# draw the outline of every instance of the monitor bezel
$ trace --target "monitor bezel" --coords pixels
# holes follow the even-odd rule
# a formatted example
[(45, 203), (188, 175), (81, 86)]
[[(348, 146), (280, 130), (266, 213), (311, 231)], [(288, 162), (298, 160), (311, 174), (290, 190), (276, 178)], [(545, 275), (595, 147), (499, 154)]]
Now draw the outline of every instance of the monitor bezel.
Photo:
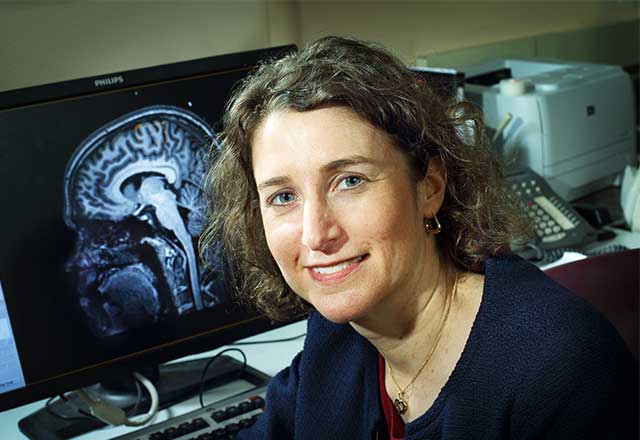
[[(233, 323), (198, 334), (99, 363), (27, 384), (23, 387), (0, 394), (0, 413), (5, 411), (92, 384), (107, 378), (130, 373), (137, 369), (163, 363), (190, 355), (213, 350), (237, 340), (283, 326), (295, 321), (275, 322), (256, 313), (247, 311), (247, 320)], [(0, 112), (69, 99), (84, 97), (166, 82), (192, 78), (240, 69), (251, 69), (263, 62), (280, 57), (297, 49), (295, 45), (284, 45), (274, 47), (214, 56), (192, 60), (111, 73), (0, 92)]]

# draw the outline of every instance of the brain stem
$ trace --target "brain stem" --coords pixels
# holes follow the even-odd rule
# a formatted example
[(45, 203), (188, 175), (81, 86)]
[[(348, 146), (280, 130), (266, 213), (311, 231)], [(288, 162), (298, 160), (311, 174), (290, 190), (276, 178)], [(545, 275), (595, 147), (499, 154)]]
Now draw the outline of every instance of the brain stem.
[(195, 252), (190, 234), (188, 232), (178, 210), (175, 194), (164, 186), (164, 178), (157, 176), (148, 177), (142, 182), (138, 195), (138, 202), (143, 205), (154, 207), (157, 219), (163, 227), (173, 232), (182, 245), (186, 252), (188, 261), (188, 265), (191, 287), (195, 306), (197, 310), (203, 309), (203, 304), (200, 290), (199, 277), (197, 268)]

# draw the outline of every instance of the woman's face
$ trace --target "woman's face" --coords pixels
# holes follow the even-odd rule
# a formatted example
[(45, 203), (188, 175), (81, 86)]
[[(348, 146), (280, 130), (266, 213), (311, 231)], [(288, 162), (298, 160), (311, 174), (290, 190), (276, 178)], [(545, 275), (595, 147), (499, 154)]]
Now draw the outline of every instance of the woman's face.
[(252, 140), (252, 164), (260, 198), (261, 212), (268, 246), (286, 281), (296, 293), (310, 303), (326, 318), (335, 322), (357, 321), (384, 304), (397, 292), (408, 292), (424, 288), (425, 278), (423, 269), (433, 257), (422, 221), (437, 211), (430, 196), (428, 179), (412, 182), (404, 155), (394, 146), (385, 132), (365, 121), (348, 108), (333, 106), (304, 112), (282, 111), (270, 114), (258, 127)]

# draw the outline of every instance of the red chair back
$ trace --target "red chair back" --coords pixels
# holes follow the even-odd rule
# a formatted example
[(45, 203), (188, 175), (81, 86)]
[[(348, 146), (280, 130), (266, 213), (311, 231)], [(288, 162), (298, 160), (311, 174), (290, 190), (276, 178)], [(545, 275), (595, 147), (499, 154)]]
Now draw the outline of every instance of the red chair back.
[(544, 272), (557, 282), (595, 306), (616, 328), (625, 341), (635, 358), (638, 359), (639, 326), (638, 309), (640, 293), (640, 249), (625, 251), (597, 256), (550, 268)]

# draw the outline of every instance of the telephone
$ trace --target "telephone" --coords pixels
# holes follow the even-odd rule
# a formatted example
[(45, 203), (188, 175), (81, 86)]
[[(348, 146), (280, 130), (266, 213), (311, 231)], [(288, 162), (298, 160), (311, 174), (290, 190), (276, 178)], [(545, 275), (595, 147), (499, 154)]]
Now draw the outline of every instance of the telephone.
[[(597, 239), (596, 230), (567, 202), (554, 192), (544, 179), (527, 167), (517, 166), (508, 171), (506, 179), (507, 183), (519, 198), (524, 211), (534, 222), (536, 237), (535, 242), (530, 245), (543, 252), (553, 250), (572, 249), (581, 248)], [(545, 255), (544, 260), (550, 259)]]

